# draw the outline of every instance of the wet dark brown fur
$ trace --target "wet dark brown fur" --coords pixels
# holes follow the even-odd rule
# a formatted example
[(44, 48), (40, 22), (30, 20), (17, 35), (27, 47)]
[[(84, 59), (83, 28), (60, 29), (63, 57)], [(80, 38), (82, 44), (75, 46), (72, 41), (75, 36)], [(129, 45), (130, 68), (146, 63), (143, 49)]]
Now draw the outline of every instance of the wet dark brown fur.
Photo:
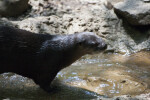
[(63, 35), (65, 36), (59, 35), (37, 34), (29, 32), (24, 30), (18, 29), (12, 27), (0, 26), (0, 73), (9, 72), (13, 72), (30, 78), (34, 80), (34, 82), (38, 84), (42, 88), (47, 91), (49, 91), (49, 86), (52, 81), (55, 77), (58, 72), (65, 67), (69, 66), (71, 64), (82, 56), (89, 53), (102, 51), (106, 49), (106, 45), (104, 41), (99, 37), (93, 33), (91, 32), (86, 32), (69, 35)]

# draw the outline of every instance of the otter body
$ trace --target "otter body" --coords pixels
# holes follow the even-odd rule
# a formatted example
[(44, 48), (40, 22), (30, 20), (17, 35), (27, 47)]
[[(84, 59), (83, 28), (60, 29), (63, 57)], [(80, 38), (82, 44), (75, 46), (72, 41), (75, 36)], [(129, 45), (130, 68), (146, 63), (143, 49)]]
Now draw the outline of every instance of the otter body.
[(69, 35), (63, 35), (65, 36), (59, 35), (38, 34), (37, 34), (29, 32), (24, 30), (18, 29), (12, 27), (0, 26), (0, 74), (6, 72), (13, 72), (30, 78), (33, 79), (36, 84), (40, 85), (41, 88), (47, 91), (49, 91), (49, 86), (52, 81), (60, 70), (68, 66), (78, 59), (82, 56), (93, 52), (99, 52), (105, 50), (107, 45), (105, 43), (102, 39), (93, 33), (89, 32), (86, 32)]

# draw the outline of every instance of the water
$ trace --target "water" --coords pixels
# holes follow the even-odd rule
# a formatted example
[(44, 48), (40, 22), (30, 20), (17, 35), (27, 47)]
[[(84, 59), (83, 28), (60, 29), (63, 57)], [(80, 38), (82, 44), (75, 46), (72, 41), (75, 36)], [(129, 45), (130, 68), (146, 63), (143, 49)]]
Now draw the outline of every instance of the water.
[(8, 98), (11, 100), (61, 100), (71, 100), (85, 100), (89, 100), (95, 98), (110, 97), (127, 94), (128, 95), (138, 95), (144, 93), (149, 93), (150, 91), (150, 52), (146, 51), (142, 52), (130, 55), (110, 54), (102, 54), (91, 56), (85, 56), (81, 59), (70, 66), (64, 69), (58, 73), (56, 78), (54, 81), (52, 86), (53, 86), (55, 91), (52, 93), (47, 93), (42, 90), (30, 79), (11, 73), (6, 73), (2, 75), (0, 75), (0, 99), (4, 99)]

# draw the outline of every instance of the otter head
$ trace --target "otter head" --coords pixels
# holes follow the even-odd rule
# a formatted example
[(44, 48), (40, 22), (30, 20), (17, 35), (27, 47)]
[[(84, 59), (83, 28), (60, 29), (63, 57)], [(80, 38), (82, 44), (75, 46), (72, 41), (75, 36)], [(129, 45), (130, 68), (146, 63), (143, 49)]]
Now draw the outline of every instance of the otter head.
[(79, 45), (79, 46), (83, 51), (83, 52), (87, 54), (96, 53), (103, 51), (107, 48), (107, 45), (103, 39), (97, 35), (92, 32), (83, 32), (78, 34), (77, 35), (77, 39), (79, 39), (77, 44)]

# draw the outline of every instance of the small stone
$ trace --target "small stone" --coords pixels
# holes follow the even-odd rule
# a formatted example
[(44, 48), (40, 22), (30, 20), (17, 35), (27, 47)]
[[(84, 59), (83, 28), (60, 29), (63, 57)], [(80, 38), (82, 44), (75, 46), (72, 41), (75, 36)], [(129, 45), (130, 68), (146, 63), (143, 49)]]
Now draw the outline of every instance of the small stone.
[(126, 83), (126, 80), (123, 80), (119, 83)]

